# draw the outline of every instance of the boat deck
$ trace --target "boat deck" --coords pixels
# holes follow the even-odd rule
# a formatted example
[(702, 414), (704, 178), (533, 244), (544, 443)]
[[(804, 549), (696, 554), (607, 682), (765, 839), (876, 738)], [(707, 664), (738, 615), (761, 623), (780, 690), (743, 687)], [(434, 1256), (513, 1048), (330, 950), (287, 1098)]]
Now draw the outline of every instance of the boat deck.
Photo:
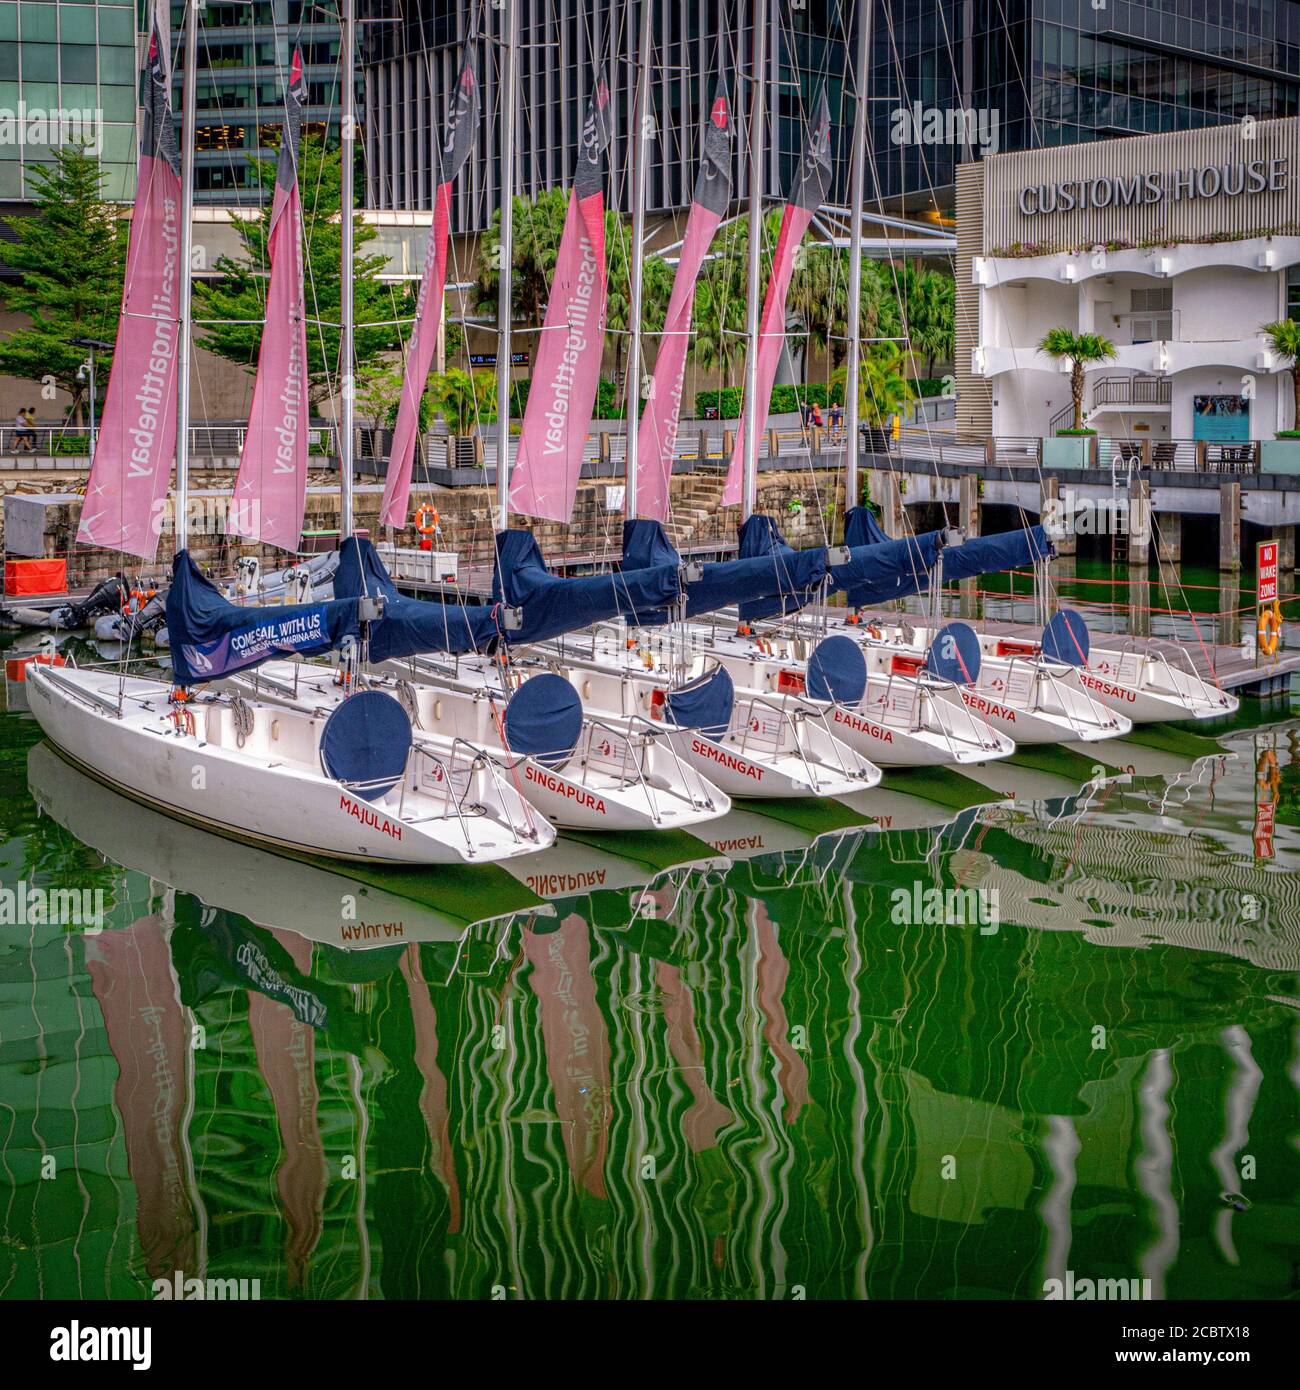
[[(1161, 637), (1143, 638), (1155, 651), (1164, 650), (1172, 661), (1181, 650), (1186, 652), (1197, 675), (1220, 686), (1223, 690), (1255, 695), (1270, 695), (1290, 688), (1291, 675), (1300, 670), (1300, 648), (1280, 648), (1272, 657), (1259, 655), (1244, 656), (1240, 645), (1183, 644)], [(973, 623), (980, 631), (1011, 639), (1029, 641), (1036, 640), (1039, 633), (1037, 626), (1007, 620), (981, 619)], [(863, 615), (863, 623), (875, 621), (883, 625), (897, 623), (900, 616), (897, 611), (882, 611)], [(1092, 645), (1103, 646), (1111, 640), (1120, 645), (1129, 640), (1126, 634), (1093, 632)], [(843, 608), (830, 607), (822, 610), (831, 615), (843, 615)]]

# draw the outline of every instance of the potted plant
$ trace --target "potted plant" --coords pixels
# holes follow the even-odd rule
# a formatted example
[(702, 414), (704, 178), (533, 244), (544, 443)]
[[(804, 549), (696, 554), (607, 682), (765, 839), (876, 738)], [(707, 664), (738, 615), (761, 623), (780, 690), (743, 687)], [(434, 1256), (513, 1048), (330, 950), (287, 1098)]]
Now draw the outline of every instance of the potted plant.
[(452, 467), (476, 467), (480, 463), (474, 436), (478, 433), (480, 425), (494, 421), (496, 417), (495, 400), (496, 374), (488, 369), (479, 369), (471, 373), (459, 368), (453, 368), (430, 379), (429, 395), (445, 421), (448, 432), (448, 465)]
[(1288, 363), (1293, 389), (1293, 428), (1276, 431), (1275, 441), (1265, 441), (1261, 448), (1261, 470), (1268, 472), (1300, 473), (1300, 322), (1288, 318), (1261, 326), (1260, 331), (1272, 351), (1280, 360)]
[(1117, 355), (1114, 343), (1102, 335), (1089, 332), (1081, 333), (1061, 326), (1048, 331), (1037, 345), (1039, 351), (1055, 360), (1069, 362), (1073, 415), (1071, 426), (1057, 430), (1057, 440), (1044, 439), (1042, 449), (1044, 467), (1086, 467), (1091, 458), (1092, 442), (1097, 432), (1084, 423), (1085, 370), (1088, 365), (1112, 360)]

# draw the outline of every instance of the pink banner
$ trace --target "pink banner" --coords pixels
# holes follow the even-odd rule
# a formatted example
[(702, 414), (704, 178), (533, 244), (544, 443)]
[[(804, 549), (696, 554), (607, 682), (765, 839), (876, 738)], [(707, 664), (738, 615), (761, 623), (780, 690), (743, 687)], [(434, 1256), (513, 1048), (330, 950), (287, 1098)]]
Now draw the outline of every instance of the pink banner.
[(525, 515), (567, 522), (572, 516), (587, 434), (595, 407), (604, 342), (607, 295), (603, 190), (604, 151), (609, 139), (608, 90), (603, 80), (598, 80), (584, 121), (581, 152), (562, 237), (523, 422), (519, 449), (510, 488), (511, 509)]
[(520, 445), (510, 488), (511, 509), (528, 516), (567, 522), (572, 516), (588, 432), (595, 408), (604, 343), (606, 300), (603, 193), (596, 193), (582, 203), (572, 194), (556, 262), (555, 274), (523, 421)]
[(98, 424), (97, 443), (76, 538), (81, 543), (127, 552), (151, 563), (156, 554), (176, 444), (180, 297), (182, 288), (180, 160), (175, 138), (162, 45), (155, 26), (149, 49), (136, 200), (130, 232), (122, 303), (109, 382)]
[(410, 341), (381, 510), (381, 524), (400, 528), (406, 525), (415, 450), (419, 429), (419, 407), (432, 366), (444, 305), (452, 185), (469, 156), (479, 111), (478, 87), (470, 58), (461, 69), (447, 121), (431, 228), (426, 247), (425, 262)]
[(691, 208), (652, 380), (650, 398), (641, 420), (638, 435), (637, 513), (641, 516), (667, 523), (669, 515), (669, 483), (679, 423), (684, 374), (696, 287), (700, 270), (722, 217), (695, 202)]
[(745, 400), (741, 428), (737, 434), (733, 455), (721, 499), (722, 506), (736, 505), (742, 501), (742, 481), (748, 437), (746, 421), (752, 421), (752, 427), (759, 436), (766, 429), (771, 393), (785, 337), (786, 302), (797, 249), (812, 219), (812, 211), (788, 203), (784, 210), (771, 274), (764, 299), (759, 333), (757, 403)]
[(298, 146), (306, 95), (300, 50), (294, 49), (267, 247), (270, 267), (262, 335), (252, 403), (227, 529), (228, 533), (295, 551), (300, 546), (307, 486), (309, 413), (301, 206), (297, 170)]
[(654, 370), (649, 401), (641, 420), (638, 436), (637, 514), (666, 523), (668, 519), (671, 470), (680, 415), (682, 389), (697, 280), (717, 228), (726, 212), (731, 195), (731, 116), (725, 79), (719, 75), (705, 128), (701, 162)]
[(443, 184), (436, 190), (434, 215), (411, 339), (409, 345), (400, 403), (390, 456), (380, 519), (382, 524), (400, 528), (406, 525), (415, 449), (419, 428), (419, 405), (432, 365), (443, 309), (451, 192), (451, 184)]

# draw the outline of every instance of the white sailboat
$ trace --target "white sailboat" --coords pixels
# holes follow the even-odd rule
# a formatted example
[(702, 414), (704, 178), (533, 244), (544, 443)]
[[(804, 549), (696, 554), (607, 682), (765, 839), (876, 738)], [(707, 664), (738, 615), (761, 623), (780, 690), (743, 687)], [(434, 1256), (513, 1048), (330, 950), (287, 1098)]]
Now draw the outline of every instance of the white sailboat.
[[(413, 745), (408, 717), (396, 699), (371, 691), (345, 702), (329, 718), (228, 693), (176, 691), (165, 682), (118, 672), (32, 663), (26, 674), (28, 705), (54, 747), (89, 773), (125, 793), (178, 818), (237, 839), (351, 859), (410, 864), (480, 863), (527, 854), (552, 843), (555, 833), (481, 751), (462, 745), (441, 755)], [(186, 552), (190, 299), (197, 7), (190, 7), (186, 21), (184, 84), (185, 149), (180, 163), (179, 320), (175, 346), (179, 425), (176, 435), (176, 562), (168, 606), (178, 675), (191, 669), (221, 674), (220, 665), (248, 665), (279, 650), (319, 651), (329, 647), (331, 629), (364, 625), (377, 615), (377, 605), (361, 600), (264, 610), (232, 608), (198, 572)], [(175, 165), (166, 65), (155, 26), (142, 163)], [(184, 644), (178, 629), (180, 592), (203, 608), (216, 635), (210, 643)], [(114, 461), (101, 444), (92, 494), (96, 521), (113, 507)], [(352, 220), (343, 217), (343, 351), (350, 361)], [(351, 129), (354, 0), (346, 0), (343, 17), (345, 131)], [(345, 390), (342, 467), (345, 532), (351, 529), (351, 399)], [(351, 207), (351, 159), (344, 158), (344, 208)], [(128, 265), (145, 264), (155, 248), (142, 245)], [(154, 231), (143, 218), (133, 229), (133, 240)], [(126, 486), (119, 459), (116, 483)]]
[[(466, 664), (460, 672), (431, 658), (412, 658), (405, 662), (387, 662), (364, 678), (365, 688), (395, 696), (407, 711), (414, 729), (414, 747), (446, 760), (459, 748), (474, 747), (551, 825), (586, 831), (641, 831), (688, 828), (723, 815), (730, 809), (730, 798), (678, 752), (664, 730), (653, 723), (603, 719), (584, 710), (573, 687), (530, 690), (527, 700), (547, 698), (545, 747), (536, 747), (520, 729), (514, 698), (524, 681), (524, 671), (516, 664), (507, 674), (505, 690), (493, 663)], [(348, 696), (330, 668), (272, 661), (234, 682), (250, 696), (305, 711), (333, 709)], [(554, 670), (538, 673), (563, 683)]]

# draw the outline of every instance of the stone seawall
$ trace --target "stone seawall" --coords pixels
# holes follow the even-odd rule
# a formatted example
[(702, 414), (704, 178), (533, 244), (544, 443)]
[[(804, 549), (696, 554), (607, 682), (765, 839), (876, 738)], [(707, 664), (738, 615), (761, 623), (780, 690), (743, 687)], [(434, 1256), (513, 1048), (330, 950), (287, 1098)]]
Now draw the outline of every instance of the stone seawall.
[[(790, 543), (797, 548), (818, 545), (839, 532), (843, 503), (842, 479), (837, 471), (803, 469), (760, 473), (758, 481), (758, 511), (773, 515)], [(258, 554), (267, 569), (292, 563), (292, 557), (271, 547), (248, 544), (222, 533), (234, 474), (226, 469), (194, 471), (190, 503), (190, 550), (200, 565), (228, 575), (237, 556)], [(536, 521), (530, 525), (546, 558), (553, 563), (611, 557), (620, 554), (623, 513), (607, 506), (609, 485), (601, 481), (580, 487), (571, 523)], [(425, 502), (437, 509), (442, 533), (434, 540), (438, 549), (456, 551), (465, 565), (491, 562), (496, 497), (488, 487), (431, 490), (413, 495), (412, 509)], [(673, 542), (684, 550), (696, 546), (715, 548), (735, 544), (738, 510), (718, 508), (723, 479), (717, 472), (673, 476), (671, 490), (672, 520), (668, 529)], [(74, 544), (82, 504), (75, 500), (49, 507), (44, 536), (46, 556), (68, 559), (68, 584), (75, 590), (123, 568), (122, 555)], [(305, 546), (326, 550), (335, 543), (339, 522), (337, 475), (322, 469), (309, 477)], [(4, 493), (61, 494), (84, 487), (86, 472), (82, 469), (15, 476), (0, 481)], [(358, 483), (354, 493), (355, 525), (375, 538), (389, 538), (377, 525), (383, 487), (373, 482)], [(173, 551), (172, 508), (168, 506), (155, 564), (147, 573), (161, 577), (169, 568)], [(393, 536), (400, 545), (416, 546), (420, 539), (412, 523)], [(125, 567), (133, 571), (138, 563), (130, 559)], [(515, 525), (528, 524), (525, 518), (513, 518)]]

